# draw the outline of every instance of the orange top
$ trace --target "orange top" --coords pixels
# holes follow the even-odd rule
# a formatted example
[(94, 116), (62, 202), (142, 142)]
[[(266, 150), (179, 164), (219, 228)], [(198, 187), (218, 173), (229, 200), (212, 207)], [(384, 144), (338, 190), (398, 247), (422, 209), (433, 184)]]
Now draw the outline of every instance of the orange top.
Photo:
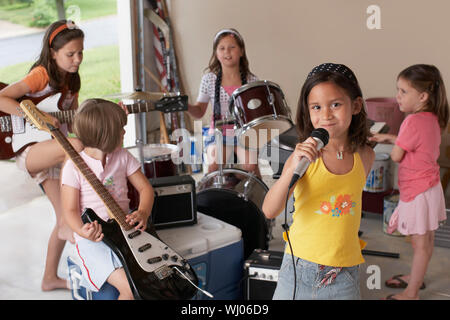
[(37, 66), (29, 72), (29, 73), (24, 79), (23, 77), (23, 81), (27, 84), (31, 91), (31, 93), (36, 93), (44, 90), (47, 86), (49, 82), (49, 78), (48, 74), (46, 70), (43, 66)]
[[(70, 92), (67, 86), (60, 90), (56, 90), (49, 86), (49, 76), (46, 69), (42, 66), (37, 66), (30, 71), (22, 80), (31, 89), (27, 96), (34, 99), (34, 103), (39, 103), (43, 99), (51, 95), (61, 92), (62, 96), (58, 102), (58, 110), (66, 110), (70, 109), (73, 103), (74, 99), (78, 99), (78, 92), (74, 93)], [(51, 111), (57, 111), (56, 109)]]

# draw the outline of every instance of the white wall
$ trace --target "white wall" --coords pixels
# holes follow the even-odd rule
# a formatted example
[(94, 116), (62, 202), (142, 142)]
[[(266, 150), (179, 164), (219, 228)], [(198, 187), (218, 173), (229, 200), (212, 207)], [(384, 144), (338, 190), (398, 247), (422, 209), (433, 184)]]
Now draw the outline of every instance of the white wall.
[[(395, 92), (395, 80), (398, 73), (407, 66), (417, 63), (427, 63), (434, 64), (441, 70), (445, 82), (450, 84), (450, 61), (448, 57), (450, 46), (447, 34), (450, 29), (450, 1), (444, 0), (319, 0), (315, 1), (291, 0), (272, 1), (266, 0), (229, 0), (225, 1), (197, 0), (170, 0), (171, 17), (182, 76), (187, 91), (192, 99), (196, 98), (202, 71), (206, 67), (212, 52), (212, 40), (217, 31), (225, 27), (236, 27), (245, 39), (251, 70), (262, 79), (274, 81), (281, 86), (294, 113), (301, 86), (307, 74), (314, 66), (324, 62), (334, 62), (346, 64), (356, 73), (366, 98), (378, 96), (393, 96)], [(365, 11), (372, 3), (380, 7), (381, 29), (368, 30), (367, 21), (371, 15)]]
[[(294, 116), (301, 86), (307, 74), (314, 66), (324, 62), (333, 62), (346, 64), (354, 71), (360, 83), (365, 98), (374, 97), (393, 97), (395, 93), (395, 80), (400, 71), (410, 65), (418, 63), (434, 64), (439, 68), (449, 91), (450, 87), (450, 43), (448, 35), (450, 28), (450, 0), (318, 0), (314, 1), (298, 0), (226, 0), (166, 0), (169, 4), (181, 76), (190, 101), (196, 101), (201, 76), (207, 65), (212, 52), (212, 41), (216, 32), (225, 27), (235, 27), (244, 37), (251, 70), (261, 79), (270, 80), (280, 85)], [(367, 8), (371, 5), (377, 5), (380, 9), (381, 29), (370, 30), (367, 26), (367, 21), (372, 15), (367, 13)], [(450, 143), (448, 134), (443, 137), (443, 148)], [(445, 157), (444, 148), (441, 152)]]

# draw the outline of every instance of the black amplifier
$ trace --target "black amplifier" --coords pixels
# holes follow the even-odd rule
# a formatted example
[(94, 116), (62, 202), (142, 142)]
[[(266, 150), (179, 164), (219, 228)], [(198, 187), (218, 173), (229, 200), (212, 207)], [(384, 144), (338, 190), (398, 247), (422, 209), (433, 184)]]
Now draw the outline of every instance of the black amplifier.
[(272, 300), (273, 295), (278, 281), (278, 274), (284, 254), (284, 252), (258, 249), (255, 249), (245, 262), (244, 266), (247, 281), (246, 279), (244, 290), (244, 296), (245, 300)]
[(196, 199), (195, 180), (189, 175), (177, 176), (161, 177), (149, 179), (149, 181), (155, 192), (155, 199), (151, 215), (151, 221), (156, 229), (160, 229), (186, 225), (192, 225), (197, 223), (197, 212)]

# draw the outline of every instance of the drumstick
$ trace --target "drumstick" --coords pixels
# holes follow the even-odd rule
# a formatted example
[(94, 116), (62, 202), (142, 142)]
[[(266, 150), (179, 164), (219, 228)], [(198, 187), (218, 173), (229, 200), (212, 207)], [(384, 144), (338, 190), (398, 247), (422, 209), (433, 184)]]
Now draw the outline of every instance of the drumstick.
[(167, 93), (167, 91), (163, 86), (159, 79), (149, 70), (147, 66), (144, 65), (144, 69), (147, 73), (157, 84), (162, 92)]
[[(167, 129), (165, 122), (164, 116), (162, 112), (159, 113), (160, 121), (160, 143), (164, 144), (168, 144), (169, 143), (169, 139)], [(161, 91), (163, 92), (167, 92), (163, 86), (162, 85), (162, 84), (150, 70), (144, 64), (144, 69), (147, 73), (159, 86)]]
[(164, 144), (168, 144), (169, 143), (169, 139), (164, 117), (162, 112), (160, 112), (160, 131), (161, 135), (160, 139), (160, 143)]

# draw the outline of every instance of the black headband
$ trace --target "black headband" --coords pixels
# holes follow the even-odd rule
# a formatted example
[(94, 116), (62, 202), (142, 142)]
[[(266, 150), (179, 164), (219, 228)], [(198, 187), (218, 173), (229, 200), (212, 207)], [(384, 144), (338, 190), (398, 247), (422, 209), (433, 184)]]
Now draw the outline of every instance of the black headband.
[(355, 83), (357, 83), (356, 77), (352, 71), (347, 67), (346, 66), (341, 64), (328, 63), (324, 63), (322, 64), (317, 66), (313, 68), (311, 72), (308, 74), (307, 79), (311, 78), (314, 75), (318, 73), (325, 72), (331, 72), (343, 75), (345, 77), (351, 81)]

